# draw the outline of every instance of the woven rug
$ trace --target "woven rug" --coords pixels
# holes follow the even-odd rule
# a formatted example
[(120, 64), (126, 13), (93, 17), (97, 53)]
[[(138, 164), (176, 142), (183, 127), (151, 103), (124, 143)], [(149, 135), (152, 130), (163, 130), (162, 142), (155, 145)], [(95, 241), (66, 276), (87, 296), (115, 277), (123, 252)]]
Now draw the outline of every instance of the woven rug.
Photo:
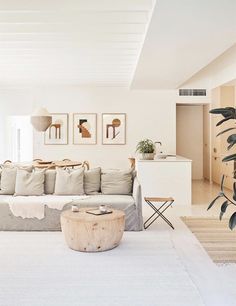
[(236, 263), (236, 231), (231, 231), (228, 227), (228, 218), (221, 221), (217, 218), (191, 217), (181, 217), (182, 220), (196, 237), (207, 252), (211, 258), (215, 263)]

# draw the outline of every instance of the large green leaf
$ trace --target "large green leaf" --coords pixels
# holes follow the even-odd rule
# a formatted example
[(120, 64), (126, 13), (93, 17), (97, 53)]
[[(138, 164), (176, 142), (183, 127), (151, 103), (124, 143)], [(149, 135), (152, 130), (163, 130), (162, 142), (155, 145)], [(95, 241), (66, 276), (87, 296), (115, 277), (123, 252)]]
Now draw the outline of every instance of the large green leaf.
[(236, 144), (236, 134), (234, 134), (230, 135), (227, 139), (227, 142), (230, 144), (227, 149), (229, 150), (231, 148)]
[(236, 117), (236, 109), (232, 107), (228, 107), (224, 108), (219, 108), (210, 110), (210, 113), (215, 114), (220, 114), (225, 118), (221, 120), (215, 125), (218, 126), (219, 126), (225, 122), (231, 119), (235, 119)]
[(235, 108), (231, 107), (227, 107), (223, 108), (218, 108), (210, 110), (210, 113), (213, 114), (220, 114), (224, 117), (226, 118), (227, 117), (231, 116), (233, 119), (235, 116)]
[(215, 136), (219, 136), (229, 131), (236, 129), (236, 128), (229, 128), (227, 129), (222, 131)]
[(236, 224), (236, 212), (234, 212), (231, 216), (229, 220), (229, 227), (232, 231), (233, 230)]
[(223, 114), (221, 113), (225, 112), (225, 108), (217, 108), (210, 110), (209, 113), (214, 114)]
[(236, 182), (234, 182), (233, 185), (233, 198), (236, 202)]
[(221, 193), (220, 195), (217, 196), (210, 204), (207, 209), (208, 210), (213, 206), (218, 199), (222, 197)]
[(227, 148), (227, 150), (229, 150), (233, 147), (235, 143), (231, 143)]
[(224, 214), (225, 213), (227, 208), (230, 204), (229, 205), (228, 201), (226, 201), (222, 204), (221, 209), (221, 210)]
[(227, 201), (223, 202), (223, 204), (221, 205), (221, 209), (219, 218), (221, 221), (224, 214), (225, 213), (227, 208), (229, 204), (228, 201)]
[(227, 117), (219, 121), (216, 125), (217, 126), (219, 126), (223, 123), (231, 119), (232, 119), (234, 118), (230, 116), (228, 117)]
[(232, 155), (227, 156), (222, 159), (223, 162), (228, 162), (229, 161), (236, 160), (236, 154), (232, 154)]

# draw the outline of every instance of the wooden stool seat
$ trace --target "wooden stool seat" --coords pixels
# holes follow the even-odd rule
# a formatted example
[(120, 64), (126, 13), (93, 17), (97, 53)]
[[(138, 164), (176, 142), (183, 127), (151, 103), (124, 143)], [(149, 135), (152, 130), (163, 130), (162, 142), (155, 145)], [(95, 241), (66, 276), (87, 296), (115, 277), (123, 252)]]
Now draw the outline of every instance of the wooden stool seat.
[(146, 201), (157, 202), (165, 202), (173, 201), (175, 200), (171, 197), (164, 198), (158, 197), (144, 197), (145, 202)]

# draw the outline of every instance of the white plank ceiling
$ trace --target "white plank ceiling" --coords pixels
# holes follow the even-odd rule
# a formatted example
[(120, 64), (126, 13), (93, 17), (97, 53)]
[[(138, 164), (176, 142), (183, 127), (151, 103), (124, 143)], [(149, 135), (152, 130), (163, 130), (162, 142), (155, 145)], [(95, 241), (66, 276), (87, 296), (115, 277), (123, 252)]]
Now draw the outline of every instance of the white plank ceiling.
[(151, 16), (154, 0), (19, 0), (0, 0), (0, 85), (10, 85), (14, 83), (47, 83), (72, 84), (86, 86), (129, 86), (133, 76)]

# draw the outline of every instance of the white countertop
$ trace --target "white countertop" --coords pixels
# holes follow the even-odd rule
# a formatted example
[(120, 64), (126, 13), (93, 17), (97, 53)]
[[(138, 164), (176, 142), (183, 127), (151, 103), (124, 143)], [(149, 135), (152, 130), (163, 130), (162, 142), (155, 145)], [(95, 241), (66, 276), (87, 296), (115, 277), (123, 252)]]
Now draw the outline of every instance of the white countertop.
[(137, 159), (137, 162), (146, 162), (150, 163), (157, 162), (191, 162), (193, 161), (184, 157), (180, 156), (176, 155), (178, 156), (169, 156), (166, 158), (156, 158), (153, 160), (141, 160)]

